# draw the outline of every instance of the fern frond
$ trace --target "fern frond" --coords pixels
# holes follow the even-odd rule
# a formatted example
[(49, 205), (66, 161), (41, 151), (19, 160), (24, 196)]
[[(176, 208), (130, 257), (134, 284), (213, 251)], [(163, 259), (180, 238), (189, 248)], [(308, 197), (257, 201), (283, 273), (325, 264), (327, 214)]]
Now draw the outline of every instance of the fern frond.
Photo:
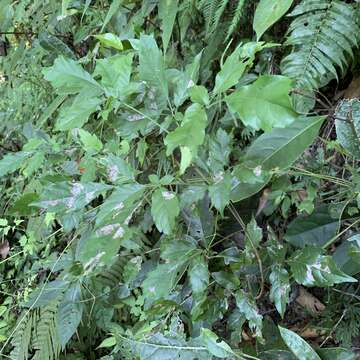
[(349, 63), (347, 57), (353, 57), (352, 48), (357, 47), (357, 35), (359, 31), (355, 11), (352, 5), (338, 0), (303, 0), (293, 11), (290, 15), (296, 17), (290, 26), (288, 33), (288, 38), (285, 44), (293, 47), (293, 51), (282, 60), (281, 67), (283, 74), (295, 79), (297, 88), (310, 90), (318, 88), (327, 84), (331, 79), (338, 79), (337, 66), (343, 73)]
[(227, 32), (226, 40), (228, 40), (234, 32), (239, 23), (241, 18), (243, 15), (243, 11), (245, 3), (245, 0), (238, 0), (238, 3), (233, 13), (232, 19)]
[(61, 347), (58, 335), (57, 327), (56, 323), (56, 319), (58, 307), (58, 303), (55, 302), (41, 309), (40, 309), (36, 326), (33, 337), (33, 341), (32, 348), (36, 351), (33, 360), (54, 360), (58, 358), (61, 351)]
[(10, 354), (10, 358), (14, 360), (27, 360), (29, 357), (29, 351), (33, 326), (37, 319), (36, 312), (31, 312), (29, 313), (25, 313), (19, 320), (18, 324), (17, 329), (11, 341), (12, 346), (14, 347)]

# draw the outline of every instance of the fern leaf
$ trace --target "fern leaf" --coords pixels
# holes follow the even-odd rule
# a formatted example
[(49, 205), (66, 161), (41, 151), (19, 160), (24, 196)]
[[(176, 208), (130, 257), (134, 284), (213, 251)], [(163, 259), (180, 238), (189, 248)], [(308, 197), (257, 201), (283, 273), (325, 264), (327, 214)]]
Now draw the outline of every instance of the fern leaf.
[(226, 40), (228, 40), (234, 32), (239, 23), (241, 18), (243, 14), (244, 4), (245, 6), (245, 0), (238, 0), (238, 3), (233, 14), (232, 19), (227, 32)]
[(352, 48), (357, 47), (357, 36), (359, 28), (353, 6), (342, 1), (336, 0), (303, 0), (293, 11), (290, 16), (296, 16), (295, 20), (291, 23), (288, 33), (288, 38), (285, 44), (293, 47), (292, 52), (284, 58), (281, 64), (282, 73), (296, 80), (295, 84), (297, 88), (309, 90), (317, 89), (322, 86), (326, 85), (330, 80), (338, 78), (337, 67), (343, 73), (347, 66), (348, 62), (348, 56), (353, 57)]
[(15, 348), (11, 351), (10, 358), (14, 360), (27, 360), (29, 357), (29, 349), (30, 347), (32, 330), (34, 322), (36, 322), (36, 312), (26, 312), (20, 319), (18, 323), (17, 329), (12, 339), (11, 344)]
[(58, 358), (61, 350), (61, 347), (58, 335), (56, 320), (57, 311), (58, 307), (58, 303), (54, 302), (39, 311), (39, 315), (33, 337), (33, 347), (36, 352), (32, 360), (54, 360)]

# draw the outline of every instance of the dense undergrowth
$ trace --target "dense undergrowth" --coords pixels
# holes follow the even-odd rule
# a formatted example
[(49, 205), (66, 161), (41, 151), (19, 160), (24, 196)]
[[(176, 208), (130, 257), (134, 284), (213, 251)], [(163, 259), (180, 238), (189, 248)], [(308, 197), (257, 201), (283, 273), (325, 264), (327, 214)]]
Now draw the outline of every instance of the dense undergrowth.
[(359, 6), (357, 1), (323, 0), (61, 0), (0, 0), (0, 185), (1, 197), (0, 230), (0, 358), (18, 360), (83, 360), (159, 360), (258, 359), (343, 360), (358, 359), (360, 347), (360, 211), (360, 155)]

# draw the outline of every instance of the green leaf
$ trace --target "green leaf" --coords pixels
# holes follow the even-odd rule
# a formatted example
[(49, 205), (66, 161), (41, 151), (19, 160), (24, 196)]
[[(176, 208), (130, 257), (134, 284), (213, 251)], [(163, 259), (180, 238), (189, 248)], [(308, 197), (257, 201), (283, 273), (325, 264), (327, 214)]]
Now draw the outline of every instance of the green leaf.
[(43, 70), (43, 73), (46, 80), (51, 82), (59, 94), (75, 94), (80, 92), (85, 89), (94, 95), (98, 95), (102, 93), (102, 88), (92, 77), (89, 73), (84, 70), (76, 61), (60, 56), (55, 61), (53, 66)]
[(324, 116), (316, 116), (318, 117), (303, 118), (299, 118), (289, 126), (285, 128), (275, 129), (272, 132), (261, 135), (251, 144), (245, 156), (245, 160), (251, 162), (257, 166), (261, 166), (263, 170), (285, 169), (292, 165), (297, 159), (315, 139), (317, 135), (321, 125), (324, 120)]
[(123, 50), (123, 45), (121, 40), (117, 35), (110, 33), (104, 33), (106, 34), (101, 34), (93, 36), (100, 41), (101, 45), (119, 50)]
[(236, 85), (248, 67), (252, 66), (256, 53), (260, 51), (265, 48), (273, 46), (273, 44), (266, 44), (263, 42), (249, 42), (245, 44), (240, 44), (227, 58), (224, 64), (221, 65), (221, 70), (216, 76), (215, 82), (215, 86), (213, 90), (213, 94), (216, 95), (221, 93)]
[(272, 271), (269, 278), (271, 285), (270, 296), (269, 294), (270, 299), (275, 305), (277, 310), (283, 319), (286, 308), (286, 306), (289, 302), (290, 288), (289, 275), (286, 269), (282, 268), (277, 265), (272, 266)]
[(125, 55), (118, 55), (97, 60), (95, 69), (94, 73), (94, 77), (100, 76), (101, 80), (100, 82), (103, 87), (107, 96), (111, 96), (115, 98), (124, 97), (127, 93), (127, 88), (130, 82), (130, 78), (132, 70), (133, 54), (132, 53)]
[(31, 156), (32, 152), (19, 152), (15, 153), (10, 153), (4, 156), (0, 161), (0, 178), (6, 175), (14, 172), (20, 168), (25, 162), (27, 158)]
[(238, 309), (243, 317), (248, 320), (250, 329), (255, 330), (256, 336), (260, 338), (262, 337), (262, 321), (263, 317), (259, 313), (255, 303), (249, 299), (248, 295), (244, 291), (240, 290), (235, 293), (236, 304)]
[(57, 315), (57, 324), (58, 334), (62, 348), (65, 349), (66, 344), (67, 344), (76, 331), (80, 323), (82, 316), (83, 308), (83, 304), (80, 302), (81, 298), (81, 288), (79, 283), (75, 283), (65, 292), (64, 297), (60, 303)]
[(142, 286), (144, 294), (147, 300), (154, 301), (163, 298), (167, 298), (175, 285), (178, 278), (178, 272), (182, 267), (177, 264), (159, 264), (156, 269), (148, 273), (146, 278)]
[(197, 83), (199, 75), (200, 64), (202, 56), (202, 52), (198, 53), (194, 59), (191, 63), (187, 65), (184, 72), (181, 72), (177, 79), (175, 79), (174, 102), (175, 106), (178, 107), (183, 104), (188, 97), (191, 90), (195, 85)]
[(114, 336), (104, 339), (101, 343), (97, 348), (97, 349), (102, 348), (107, 348), (114, 347), (116, 345), (117, 341), (116, 342), (116, 337), (112, 337)]
[(25, 216), (37, 211), (34, 207), (28, 206), (32, 203), (39, 199), (39, 195), (35, 193), (25, 193), (17, 199), (9, 209), (9, 213), (13, 215), (16, 214)]
[(27, 178), (29, 177), (40, 168), (43, 163), (45, 159), (45, 153), (41, 151), (38, 151), (30, 158), (26, 161), (27, 163), (26, 167), (24, 168), (23, 173)]
[(354, 360), (358, 359), (358, 355), (348, 349), (337, 347), (339, 348), (323, 348), (318, 350), (319, 355), (320, 355), (322, 360)]
[(336, 235), (338, 224), (338, 220), (331, 217), (327, 206), (318, 207), (311, 215), (301, 215), (297, 217), (288, 225), (284, 239), (296, 247), (315, 246), (320, 247), (324, 245), (332, 238)]
[(158, 14), (160, 19), (162, 23), (162, 38), (164, 53), (166, 53), (172, 32), (175, 21), (176, 16), (178, 9), (178, 0), (159, 0), (158, 9), (159, 9)]
[(190, 266), (188, 270), (189, 278), (193, 294), (196, 295), (202, 294), (203, 295), (206, 291), (209, 284), (209, 275), (207, 262), (203, 256), (200, 255), (192, 259)]
[(41, 192), (39, 200), (30, 205), (45, 209), (49, 212), (58, 213), (68, 213), (83, 209), (84, 207), (102, 193), (112, 188), (111, 186), (103, 184), (90, 182), (86, 183), (76, 182), (71, 183), (67, 182), (58, 182), (56, 183), (52, 183), (44, 187)]
[(184, 117), (180, 126), (168, 134), (164, 140), (164, 142), (167, 148), (166, 153), (169, 156), (173, 152), (175, 148), (179, 147), (183, 148), (182, 152), (185, 156), (184, 160), (182, 159), (181, 171), (185, 171), (190, 162), (197, 154), (198, 147), (203, 144), (205, 137), (205, 131), (207, 124), (207, 118), (206, 113), (201, 105), (197, 104), (192, 104), (186, 111)]
[(271, 0), (261, 0), (256, 9), (254, 19), (253, 27), (257, 35), (257, 40), (259, 40), (266, 30), (272, 26), (276, 22), (288, 11), (292, 4), (294, 0), (279, 0), (275, 1)]
[(301, 337), (292, 331), (278, 326), (282, 338), (288, 347), (294, 354), (299, 360), (321, 360), (317, 354)]
[(143, 200), (142, 198), (145, 188), (144, 186), (139, 184), (134, 183), (132, 184), (124, 184), (116, 188), (114, 192), (108, 197), (100, 207), (100, 209), (96, 217), (96, 226), (103, 225), (112, 221), (120, 223), (124, 223), (130, 221), (132, 215), (134, 211)]
[(109, 181), (115, 184), (121, 184), (127, 182), (135, 182), (135, 171), (132, 167), (128, 161), (121, 157), (113, 155), (114, 154), (110, 154), (105, 157), (100, 159), (100, 163), (106, 167), (107, 176)]
[(230, 347), (227, 343), (223, 341), (219, 341), (219, 339), (217, 335), (210, 330), (208, 329), (203, 328), (202, 327), (200, 336), (205, 346), (211, 354), (219, 358), (225, 358), (230, 357), (234, 355), (234, 353)]
[(140, 79), (147, 82), (149, 86), (151, 86), (155, 88), (161, 99), (162, 104), (165, 105), (168, 99), (168, 83), (165, 70), (165, 64), (163, 55), (159, 49), (153, 36), (141, 34), (139, 44), (139, 65)]
[(176, 195), (172, 192), (168, 191), (164, 188), (160, 188), (153, 193), (152, 198), (151, 213), (157, 228), (161, 232), (167, 235), (171, 234), (171, 233), (175, 226), (175, 221), (180, 212), (179, 203)]
[(94, 154), (98, 153), (102, 149), (103, 145), (102, 143), (95, 134), (91, 134), (87, 131), (82, 129), (79, 129), (79, 134), (81, 142), (83, 143), (84, 149), (87, 152)]
[(215, 183), (208, 188), (210, 198), (213, 205), (222, 215), (226, 206), (230, 203), (230, 199), (232, 176), (228, 173), (220, 173), (215, 176)]
[(339, 270), (334, 261), (330, 256), (321, 255), (323, 249), (312, 247), (307, 247), (303, 249), (296, 251), (293, 256), (289, 260), (289, 262), (293, 276), (296, 282), (305, 286), (316, 286), (323, 287), (332, 286), (335, 284), (347, 282), (357, 282), (357, 280), (349, 276), (340, 270)]
[(232, 140), (232, 136), (227, 133), (226, 131), (221, 128), (220, 127), (217, 131), (215, 136), (210, 138), (209, 145), (209, 157), (208, 161), (209, 167), (212, 173), (215, 174), (220, 173), (218, 172), (223, 171), (224, 167), (228, 165), (230, 155), (232, 150), (231, 146)]
[(200, 85), (202, 86), (193, 85), (195, 86), (190, 87), (190, 93), (191, 101), (194, 102), (199, 103), (199, 104), (204, 106), (208, 106), (210, 102), (209, 95), (207, 90), (204, 86)]
[(336, 128), (337, 138), (341, 145), (348, 151), (350, 155), (357, 159), (360, 159), (360, 100), (358, 99), (342, 100), (336, 109), (335, 116), (336, 120), (335, 122)]
[(232, 202), (238, 202), (248, 198), (256, 194), (262, 190), (270, 180), (271, 179), (271, 175), (267, 175), (265, 179), (261, 182), (257, 183), (248, 183), (235, 180), (232, 187), (231, 195), (230, 197)]
[(60, 131), (65, 131), (70, 130), (76, 128), (81, 128), (88, 120), (90, 115), (97, 110), (98, 106), (102, 103), (102, 99), (96, 97), (90, 98), (87, 97), (82, 94), (77, 95), (73, 102), (70, 106), (62, 106), (59, 117), (58, 117), (55, 128)]
[(293, 108), (289, 94), (292, 87), (292, 79), (278, 75), (265, 75), (259, 77), (255, 82), (250, 85), (240, 87), (236, 92), (226, 97), (226, 102), (231, 112), (239, 114), (240, 118), (245, 126), (249, 126), (257, 130), (261, 129), (268, 132), (275, 128), (283, 128), (294, 122), (297, 116)]
[(45, 31), (40, 33), (38, 37), (41, 47), (57, 56), (63, 55), (64, 56), (72, 59), (76, 59), (76, 57), (72, 50), (69, 48), (67, 44), (62, 41), (56, 36), (53, 35), (48, 32)]
[(105, 19), (103, 22), (100, 32), (101, 33), (103, 32), (107, 25), (119, 9), (123, 1), (124, 0), (113, 0), (106, 15)]

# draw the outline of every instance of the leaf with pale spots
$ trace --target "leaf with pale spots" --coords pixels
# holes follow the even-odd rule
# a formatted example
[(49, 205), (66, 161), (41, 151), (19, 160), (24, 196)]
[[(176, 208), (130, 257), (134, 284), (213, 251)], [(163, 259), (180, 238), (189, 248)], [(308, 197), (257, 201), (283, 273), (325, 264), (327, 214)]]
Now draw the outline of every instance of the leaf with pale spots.
[(179, 203), (178, 199), (175, 193), (169, 191), (164, 188), (160, 188), (153, 193), (152, 198), (151, 213), (157, 228), (161, 232), (167, 235), (171, 233), (175, 226), (175, 221), (180, 212)]
[(336, 284), (347, 282), (358, 282), (355, 278), (347, 275), (338, 268), (331, 256), (322, 255), (322, 248), (307, 247), (303, 249), (296, 251), (289, 261), (292, 274), (296, 282), (305, 286), (316, 286), (323, 287), (332, 286)]
[(283, 318), (286, 308), (287, 303), (288, 305), (289, 300), (290, 288), (289, 275), (286, 269), (282, 268), (278, 265), (274, 265), (270, 274), (269, 278), (271, 285), (270, 296), (270, 300), (274, 303), (277, 310)]

